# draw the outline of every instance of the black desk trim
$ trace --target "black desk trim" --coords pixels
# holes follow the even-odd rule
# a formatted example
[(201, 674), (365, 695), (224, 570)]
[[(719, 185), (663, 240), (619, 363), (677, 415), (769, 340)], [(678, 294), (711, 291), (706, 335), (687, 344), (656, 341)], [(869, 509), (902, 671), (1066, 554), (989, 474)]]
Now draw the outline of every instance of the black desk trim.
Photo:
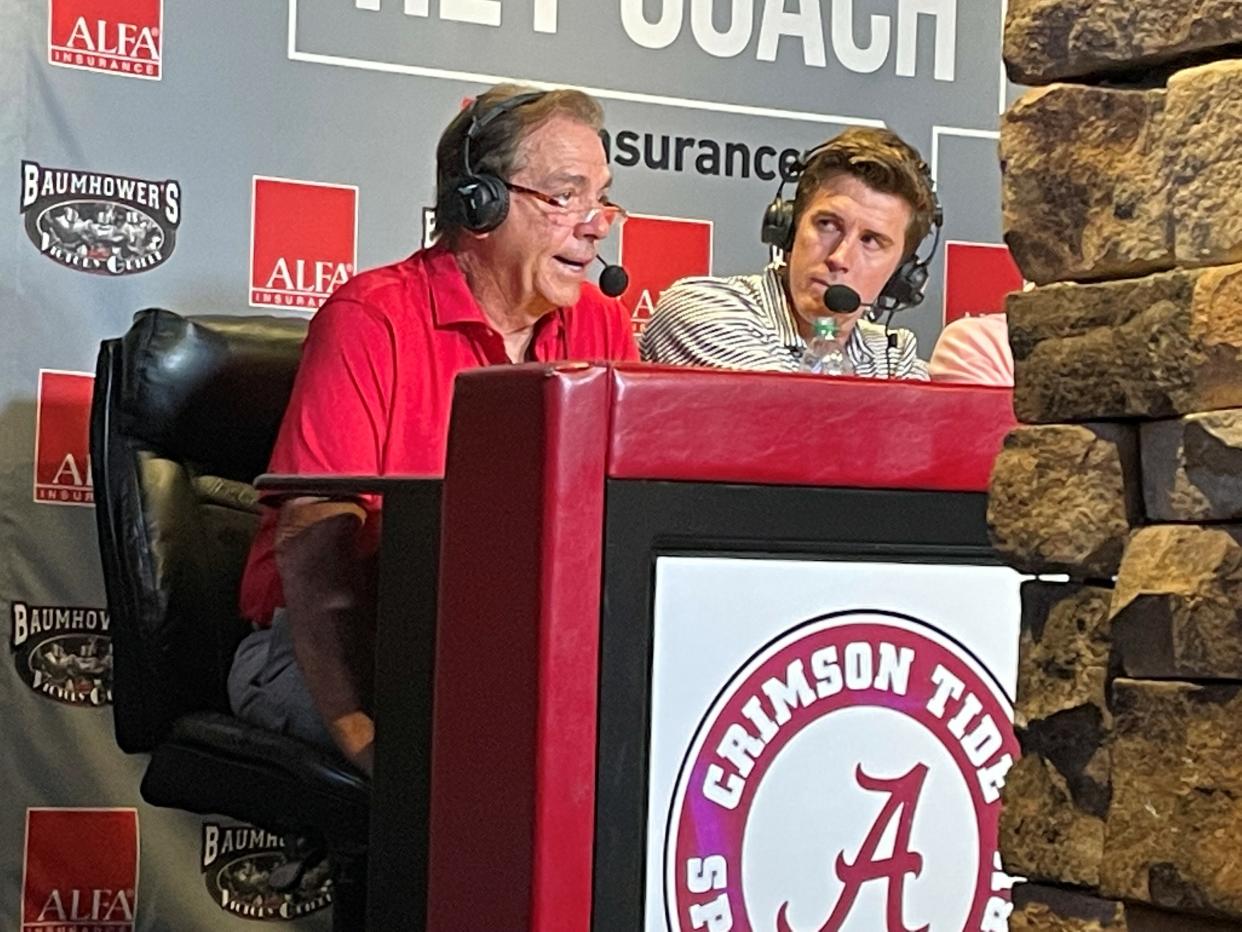
[(663, 555), (698, 555), (948, 563), (1000, 565), (986, 537), (986, 493), (840, 489), (635, 480), (607, 480), (601, 615), (592, 932), (627, 932), (644, 927), (646, 868), (650, 691), (655, 559)]

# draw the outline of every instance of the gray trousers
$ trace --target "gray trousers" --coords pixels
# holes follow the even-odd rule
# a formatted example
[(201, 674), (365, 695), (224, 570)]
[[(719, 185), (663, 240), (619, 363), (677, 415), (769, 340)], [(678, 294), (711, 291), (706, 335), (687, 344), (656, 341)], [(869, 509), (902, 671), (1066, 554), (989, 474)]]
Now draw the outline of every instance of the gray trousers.
[(239, 643), (228, 678), (228, 692), (231, 709), (238, 718), (262, 728), (297, 738), (330, 751), (338, 751), (312, 701), (295, 658), (287, 612), (282, 608), (276, 611), (270, 628), (254, 630)]

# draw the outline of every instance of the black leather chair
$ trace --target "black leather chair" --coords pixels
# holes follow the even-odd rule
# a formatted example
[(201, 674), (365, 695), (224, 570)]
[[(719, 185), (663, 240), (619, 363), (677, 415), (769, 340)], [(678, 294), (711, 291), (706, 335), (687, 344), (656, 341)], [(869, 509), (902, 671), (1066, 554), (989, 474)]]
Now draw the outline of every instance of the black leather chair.
[(240, 575), (260, 515), (252, 479), (265, 470), (300, 357), (306, 326), (302, 320), (270, 317), (181, 317), (164, 309), (140, 310), (126, 336), (101, 344), (91, 419), (91, 448), (100, 548), (113, 633), (115, 730), (118, 743), (126, 752), (152, 755), (141, 786), (142, 797), (154, 805), (228, 816), (286, 836), (323, 845), (333, 876), (334, 929), (364, 928), (369, 782), (341, 759), (299, 741), (250, 726), (229, 714), (225, 682), (235, 647), (248, 628), (236, 609)]

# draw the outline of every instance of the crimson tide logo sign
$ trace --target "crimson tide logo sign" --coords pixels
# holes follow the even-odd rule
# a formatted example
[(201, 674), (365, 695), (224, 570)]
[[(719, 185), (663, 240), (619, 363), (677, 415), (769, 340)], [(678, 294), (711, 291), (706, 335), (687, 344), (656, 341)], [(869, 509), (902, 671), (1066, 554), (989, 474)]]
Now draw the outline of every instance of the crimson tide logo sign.
[(135, 928), (139, 849), (137, 809), (74, 809), (32, 808), (27, 810), (22, 893), (22, 932), (130, 932)]
[(55, 65), (153, 80), (161, 78), (163, 0), (125, 0), (124, 4), (111, 0), (49, 0), (49, 62)]
[(619, 262), (629, 273), (630, 283), (620, 300), (630, 312), (635, 334), (641, 332), (663, 290), (678, 279), (689, 276), (708, 275), (712, 271), (712, 221), (641, 215), (631, 215), (620, 231)]
[(249, 305), (256, 307), (284, 307), (315, 311), (336, 288), (353, 275), (356, 264), (357, 186), (253, 176)]
[(943, 634), (913, 618), (888, 612), (851, 610), (806, 621), (758, 651), (725, 685), (699, 726), (680, 771), (670, 813), (665, 856), (665, 903), (672, 930), (775, 930), (779, 932), (913, 932), (931, 930), (1002, 932), (1008, 927), (1010, 878), (999, 870), (996, 843), (1001, 787), (1018, 752), (1003, 692), (967, 651)]
[(89, 446), (89, 418), (94, 379), (87, 373), (40, 369), (36, 406), (34, 500), (39, 503), (69, 505), (94, 505)]
[(944, 303), (944, 324), (965, 317), (1004, 312), (1004, 300), (1008, 293), (1022, 289), (1024, 281), (1006, 245), (960, 242), (947, 242), (946, 247)]

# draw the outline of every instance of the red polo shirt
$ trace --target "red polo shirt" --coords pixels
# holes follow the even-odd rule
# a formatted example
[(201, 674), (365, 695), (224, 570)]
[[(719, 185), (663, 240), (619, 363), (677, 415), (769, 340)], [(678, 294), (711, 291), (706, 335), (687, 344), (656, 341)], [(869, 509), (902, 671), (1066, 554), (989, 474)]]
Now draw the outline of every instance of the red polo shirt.
[[(396, 264), (362, 273), (339, 288), (312, 318), (296, 378), (270, 462), (271, 473), (318, 475), (443, 475), (453, 383), (458, 372), (475, 367), (509, 363), (502, 336), (494, 330), (472, 296), (454, 256), (443, 246), (434, 246)], [(594, 284), (586, 284), (576, 305), (551, 312), (536, 322), (530, 346), (533, 360), (638, 360), (628, 315), (618, 300), (604, 297)], [(240, 602), (242, 615), (263, 625), (284, 602), (273, 551), (276, 509), (267, 509), (252, 547), (242, 581)]]

